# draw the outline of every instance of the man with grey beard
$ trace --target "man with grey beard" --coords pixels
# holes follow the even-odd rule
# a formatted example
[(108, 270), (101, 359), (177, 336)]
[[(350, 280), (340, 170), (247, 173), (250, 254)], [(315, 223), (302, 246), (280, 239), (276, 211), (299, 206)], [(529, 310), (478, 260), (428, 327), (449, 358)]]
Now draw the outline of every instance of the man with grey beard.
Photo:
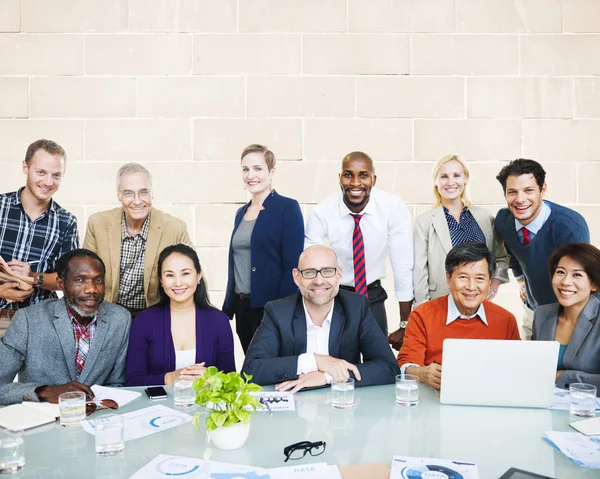
[[(123, 307), (103, 302), (104, 293), (105, 266), (100, 257), (90, 250), (76, 249), (63, 255), (57, 262), (57, 285), (64, 294), (63, 298), (46, 300), (18, 311), (0, 343), (0, 404), (5, 405), (28, 401), (57, 403), (61, 393), (73, 391), (83, 391), (90, 400), (94, 395), (90, 385), (123, 386), (125, 379), (125, 366), (130, 324), (130, 314)], [(18, 372), (19, 376), (18, 382), (12, 382)]]

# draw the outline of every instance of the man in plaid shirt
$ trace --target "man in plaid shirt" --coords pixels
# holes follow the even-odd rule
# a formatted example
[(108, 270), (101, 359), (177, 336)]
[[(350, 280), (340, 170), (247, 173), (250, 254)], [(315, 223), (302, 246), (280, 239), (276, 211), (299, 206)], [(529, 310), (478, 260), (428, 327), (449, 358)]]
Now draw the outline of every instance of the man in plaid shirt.
[(17, 310), (46, 299), (57, 297), (54, 291), (58, 289), (55, 269), (58, 258), (65, 253), (79, 246), (79, 242), (76, 217), (52, 200), (53, 194), (58, 190), (66, 169), (66, 155), (64, 149), (54, 141), (41, 139), (29, 145), (22, 166), (26, 179), (26, 185), (17, 191), (0, 195), (0, 254), (14, 272), (34, 278), (34, 288), (27, 290), (18, 289), (16, 282), (0, 282), (0, 336), (3, 336), (13, 316)]

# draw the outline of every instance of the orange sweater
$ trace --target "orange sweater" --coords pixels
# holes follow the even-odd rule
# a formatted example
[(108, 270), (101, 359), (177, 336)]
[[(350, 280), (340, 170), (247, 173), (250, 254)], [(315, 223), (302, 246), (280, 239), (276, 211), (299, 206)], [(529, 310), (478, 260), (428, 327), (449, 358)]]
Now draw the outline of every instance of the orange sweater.
[(521, 340), (515, 317), (510, 312), (495, 304), (487, 301), (483, 302), (488, 323), (487, 327), (480, 319), (458, 319), (446, 326), (448, 310), (448, 295), (424, 303), (413, 310), (410, 315), (403, 345), (397, 357), (399, 367), (407, 363), (413, 363), (426, 366), (434, 362), (442, 364), (442, 347), (444, 339), (449, 338), (478, 339), (496, 339)]

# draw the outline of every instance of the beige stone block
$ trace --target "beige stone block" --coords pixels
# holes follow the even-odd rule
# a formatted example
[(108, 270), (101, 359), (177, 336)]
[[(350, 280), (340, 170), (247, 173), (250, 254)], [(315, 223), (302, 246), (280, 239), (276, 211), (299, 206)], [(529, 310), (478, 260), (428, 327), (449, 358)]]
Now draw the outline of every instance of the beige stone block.
[(600, 79), (596, 78), (575, 78), (574, 81), (575, 103), (575, 118), (600, 118)]
[(518, 35), (413, 35), (411, 41), (411, 74), (464, 75), (517, 75), (519, 71), (519, 64)]
[(87, 74), (144, 75), (182, 75), (191, 73), (191, 37), (187, 34), (154, 34), (150, 35), (138, 34), (134, 35), (126, 34), (118, 34), (116, 35), (87, 35), (85, 43), (85, 62)]
[(246, 146), (258, 143), (266, 146), (273, 151), (277, 160), (297, 160), (302, 158), (302, 120), (278, 119), (274, 120), (268, 119), (209, 119), (209, 120), (194, 120), (194, 160), (222, 160), (231, 161), (239, 165), (241, 153)]
[(521, 33), (525, 32), (536, 33), (562, 33), (561, 0), (490, 0), (483, 2), (476, 0), (456, 0), (456, 31), (467, 33)]
[(545, 195), (546, 199), (560, 204), (571, 205), (577, 203), (577, 184), (578, 178), (576, 165), (571, 163), (551, 163), (547, 160), (540, 158), (539, 160), (546, 172), (547, 191)]
[(311, 34), (302, 36), (302, 73), (328, 74), (408, 74), (410, 70), (410, 41), (408, 35), (388, 34)]
[(471, 172), (470, 191), (473, 204), (478, 205), (496, 205), (504, 207), (506, 204), (502, 187), (500, 183), (496, 180), (496, 176), (506, 164), (506, 162), (495, 162), (470, 162), (470, 168)]
[(138, 117), (187, 117), (226, 116), (244, 116), (244, 79), (232, 77), (170, 77), (166, 78), (138, 78)]
[(523, 120), (523, 155), (527, 158), (531, 158), (543, 163), (547, 161), (556, 162), (567, 162), (600, 161), (600, 120)]
[(67, 153), (68, 163), (81, 160), (83, 155), (83, 122), (74, 120), (37, 120), (20, 119), (16, 120), (0, 120), (0, 144), (4, 145), (0, 152), (0, 160), (23, 161), (28, 146), (35, 141), (43, 138), (53, 140), (62, 146)]
[(8, 159), (1, 158), (0, 161), (0, 171), (2, 171), (1, 190), (3, 192), (15, 191), (25, 185), (26, 178), (22, 171), (22, 158)]
[(345, 32), (346, 20), (346, 0), (288, 0), (284, 2), (277, 0), (239, 0), (239, 32), (300, 32), (304, 33), (317, 32)]
[(0, 35), (0, 52), (2, 52), (2, 60), (0, 64), (0, 74), (11, 75), (78, 75), (83, 73), (83, 35), (49, 35), (23, 34), (21, 35)]
[(235, 32), (237, 28), (237, 0), (130, 0), (130, 31), (161, 32), (165, 31), (174, 32)]
[(187, 120), (90, 120), (86, 122), (85, 135), (85, 160), (97, 162), (110, 161), (124, 163), (135, 161), (188, 161), (192, 159), (191, 121)]
[[(232, 233), (236, 212), (244, 203), (238, 203), (236, 204), (213, 204), (197, 205), (195, 217), (196, 230), (195, 234), (197, 241), (197, 245), (201, 247), (229, 247), (230, 239)], [(240, 187), (243, 187), (240, 180)]]
[(247, 82), (247, 117), (350, 117), (354, 115), (354, 97), (355, 91), (353, 78), (339, 77), (248, 77)]
[(346, 120), (326, 119), (317, 119), (313, 120), (304, 120), (304, 160), (311, 161), (329, 161), (338, 162), (339, 166), (344, 156), (353, 151), (362, 151), (368, 154), (374, 161), (376, 165), (381, 161), (411, 161), (413, 157), (413, 124), (412, 120), (382, 119), (350, 119)]
[(30, 117), (55, 118), (78, 117), (88, 118), (105, 117), (130, 117), (135, 115), (135, 78), (83, 78), (71, 77), (67, 78), (45, 77), (31, 78), (30, 91)]
[(600, 35), (526, 35), (521, 37), (521, 75), (600, 75), (600, 56), (596, 54), (600, 49)]
[(563, 20), (564, 32), (575, 33), (596, 33), (600, 32), (600, 2), (593, 0), (563, 0)]
[(27, 78), (16, 78), (0, 78), (0, 118), (26, 118), (28, 115), (28, 85), (29, 83)]
[(454, 0), (348, 0), (348, 31), (353, 32), (454, 32)]
[(581, 214), (585, 219), (588, 225), (590, 231), (590, 235), (591, 243), (597, 247), (600, 247), (600, 206), (596, 205), (591, 205), (587, 206), (581, 205), (572, 205), (571, 208)]
[(296, 199), (300, 204), (309, 203), (315, 204), (332, 194), (339, 191), (339, 181), (338, 177), (340, 170), (340, 164), (337, 162), (327, 162), (311, 163), (308, 171), (310, 174), (310, 181), (299, 181), (299, 179), (307, 176), (307, 164), (304, 162), (287, 162), (280, 166), (274, 179), (273, 185), (280, 194)]
[[(223, 291), (226, 290), (228, 270), (228, 248), (222, 247), (215, 248), (213, 247), (205, 248), (201, 247), (196, 249), (204, 272), (209, 290)], [(220, 309), (222, 305), (222, 301), (219, 303), (212, 303)]]
[(578, 203), (582, 204), (595, 205), (599, 204), (598, 197), (598, 189), (597, 182), (592, 179), (600, 177), (600, 162), (596, 163), (582, 163), (577, 165), (578, 181)]
[(362, 117), (402, 117), (406, 118), (421, 117), (464, 117), (464, 79), (448, 77), (441, 78), (419, 77), (404, 78), (382, 77), (360, 77), (356, 80), (357, 116)]
[(51, 1), (43, 0), (22, 0), (21, 21), (22, 32), (63, 32), (67, 33), (82, 32), (103, 32), (126, 31), (128, 27), (129, 7), (129, 0), (106, 0), (102, 1), (90, 0), (55, 0)]
[(20, 32), (20, 12), (21, 4), (20, 0), (0, 0), (0, 32)]
[(76, 162), (69, 164), (63, 185), (57, 194), (57, 200), (62, 204), (85, 205), (87, 214), (89, 217), (88, 207), (102, 205), (100, 211), (115, 207), (112, 205), (118, 205), (115, 181), (117, 170), (121, 165), (113, 163), (99, 163)]
[(300, 35), (288, 34), (260, 34), (216, 35), (212, 34), (206, 35), (194, 35), (194, 74), (198, 75), (227, 74), (241, 74), (245, 75), (262, 74), (294, 74), (300, 72), (301, 56), (301, 40)]
[[(191, 246), (196, 245), (195, 238), (196, 238), (195, 231), (195, 205), (189, 205), (173, 204), (166, 202), (156, 201), (152, 203), (156, 208), (184, 221), (187, 226), (187, 230), (192, 242)], [(167, 197), (162, 199), (168, 201)]]
[(421, 162), (395, 162), (393, 163), (381, 163), (377, 165), (377, 171), (378, 179), (377, 186), (383, 190), (390, 191), (400, 196), (406, 204), (425, 204), (430, 205), (432, 202), (432, 194), (430, 186), (430, 177), (432, 164)]
[(572, 79), (568, 78), (524, 78), (493, 78), (467, 78), (467, 117), (478, 118), (572, 118), (574, 106)]
[(417, 119), (414, 126), (415, 130), (414, 139), (415, 147), (414, 158), (418, 161), (435, 161), (447, 154), (457, 154), (463, 157), (468, 161), (492, 161), (513, 159), (520, 156), (521, 148), (521, 120), (475, 120)]

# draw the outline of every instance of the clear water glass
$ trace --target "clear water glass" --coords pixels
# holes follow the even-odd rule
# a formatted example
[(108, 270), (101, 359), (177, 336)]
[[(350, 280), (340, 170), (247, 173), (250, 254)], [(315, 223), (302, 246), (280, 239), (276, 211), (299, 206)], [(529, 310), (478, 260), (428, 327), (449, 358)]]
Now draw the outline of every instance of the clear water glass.
[(569, 387), (571, 401), (570, 406), (570, 417), (575, 418), (589, 418), (595, 416), (596, 404), (596, 395), (597, 391), (594, 385), (582, 383), (572, 383)]
[(97, 454), (102, 455), (114, 455), (124, 451), (124, 421), (123, 416), (115, 414), (107, 414), (100, 417), (94, 421), (95, 437), (95, 449)]
[(81, 427), (81, 423), (86, 419), (86, 394), (81, 391), (73, 391), (71, 392), (64, 393), (59, 396), (60, 420), (60, 424), (62, 427), (73, 428)]
[(180, 376), (175, 379), (173, 386), (174, 390), (174, 402), (175, 406), (188, 408), (194, 406), (195, 402), (196, 391), (192, 387), (194, 381), (185, 379)]
[(418, 376), (407, 374), (401, 374), (396, 376), (395, 381), (395, 396), (397, 404), (408, 407), (418, 406), (419, 394)]
[(331, 387), (331, 403), (334, 408), (343, 409), (351, 409), (354, 404), (354, 379), (351, 378), (341, 381), (332, 380)]
[(14, 430), (0, 429), (0, 474), (11, 474), (16, 473), (22, 469), (25, 465), (24, 442), (24, 434), (22, 430)]

